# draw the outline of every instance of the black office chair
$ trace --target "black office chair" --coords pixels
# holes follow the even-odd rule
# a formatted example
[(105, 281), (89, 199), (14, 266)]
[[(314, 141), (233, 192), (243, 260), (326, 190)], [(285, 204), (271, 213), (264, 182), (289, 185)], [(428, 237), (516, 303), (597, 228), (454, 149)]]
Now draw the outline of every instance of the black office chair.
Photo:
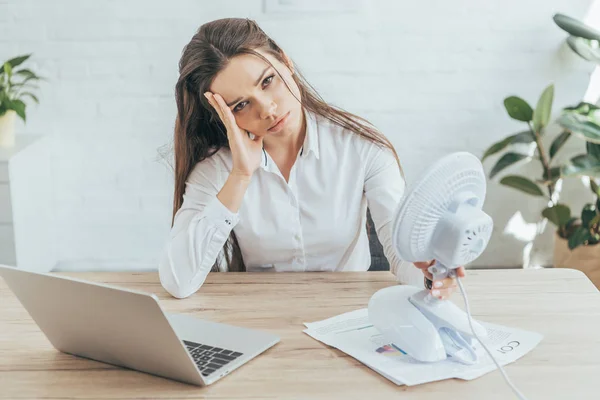
[(370, 250), (371, 254), (371, 265), (368, 271), (389, 271), (390, 269), (389, 263), (386, 258), (383, 251), (383, 247), (378, 238), (375, 227), (369, 209), (367, 209), (367, 229), (369, 241)]

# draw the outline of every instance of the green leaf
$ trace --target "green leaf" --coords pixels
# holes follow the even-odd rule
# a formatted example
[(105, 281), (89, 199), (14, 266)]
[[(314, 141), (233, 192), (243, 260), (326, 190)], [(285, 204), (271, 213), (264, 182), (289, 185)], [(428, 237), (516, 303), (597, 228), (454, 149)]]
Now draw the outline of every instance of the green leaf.
[(569, 207), (563, 204), (558, 204), (547, 208), (542, 211), (542, 215), (558, 227), (565, 226), (571, 219), (571, 212)]
[(482, 158), (482, 162), (488, 157), (499, 152), (511, 144), (520, 143), (529, 143), (534, 141), (535, 139), (531, 131), (527, 130), (510, 136), (500, 141), (495, 143), (487, 149)]
[(9, 62), (6, 62), (3, 66), (3, 70), (7, 75), (10, 78), (12, 74), (12, 68)]
[(538, 196), (544, 196), (544, 194), (537, 184), (526, 178), (521, 176), (514, 175), (510, 175), (505, 177), (500, 180), (500, 184), (511, 187), (531, 195)]
[(12, 103), (12, 108), (17, 114), (19, 116), (26, 122), (26, 116), (25, 111), (26, 105), (20, 100), (13, 100)]
[(495, 143), (487, 149), (482, 158), (482, 162), (488, 157), (492, 155), (497, 153), (505, 148), (512, 142), (514, 136), (510, 136), (500, 141)]
[(35, 78), (30, 76), (26, 76), (21, 82), (16, 83), (12, 85), (13, 87), (17, 86), (17, 87), (21, 86), (25, 86), (25, 84), (27, 84), (31, 85), (32, 84), (27, 82), (34, 80), (38, 80)]
[(528, 130), (512, 135), (513, 140), (512, 140), (511, 144), (520, 143), (530, 143), (534, 141), (535, 141), (535, 137), (531, 130)]
[(591, 228), (593, 228), (597, 229), (597, 228), (600, 224), (600, 213), (595, 213), (597, 214), (593, 217), (588, 226)]
[(590, 61), (596, 63), (600, 63), (600, 52), (598, 48), (598, 41), (581, 38), (582, 37), (569, 36), (566, 41), (571, 50), (585, 60)]
[(533, 116), (533, 124), (535, 132), (541, 133), (542, 129), (547, 126), (550, 119), (553, 100), (554, 94), (554, 85), (552, 84), (546, 87), (539, 99)]
[(553, 17), (554, 22), (563, 30), (571, 35), (584, 38), (596, 40), (600, 40), (600, 32), (597, 30), (576, 19), (561, 13), (556, 13)]
[(571, 158), (570, 162), (574, 165), (584, 168), (594, 167), (600, 160), (597, 159), (593, 156), (586, 154), (580, 154)]
[(41, 79), (35, 73), (28, 69), (24, 69), (17, 71), (13, 74), (18, 75), (22, 75), (29, 78), (34, 79)]
[(19, 56), (9, 60), (8, 62), (11, 66), (13, 69), (21, 64), (31, 57), (32, 54), (25, 54), (27, 55)]
[[(595, 179), (590, 179), (590, 188), (592, 192), (595, 195), (599, 197), (600, 197), (600, 184), (599, 186)], [(598, 207), (597, 205), (597, 209), (599, 209)]]
[(565, 224), (565, 228), (567, 231), (570, 230), (573, 226), (578, 220), (578, 218), (576, 217), (571, 217)]
[(22, 88), (35, 89), (39, 89), (39, 86), (35, 85), (32, 84), (24, 81), (25, 82), (17, 83), (12, 85), (12, 88)]
[(581, 215), (582, 225), (583, 226), (589, 229), (590, 225), (590, 222), (596, 217), (597, 213), (595, 205), (591, 204), (587, 204), (583, 207)]
[(521, 121), (526, 122), (530, 122), (533, 117), (533, 110), (528, 103), (524, 100), (516, 96), (509, 96), (504, 101), (504, 105), (507, 112), (511, 118)]
[(582, 154), (572, 158), (569, 163), (563, 166), (561, 172), (563, 176), (581, 176), (600, 177), (600, 161), (594, 157), (587, 154)]
[(569, 249), (573, 250), (577, 247), (584, 244), (591, 236), (589, 230), (582, 226), (579, 226), (574, 232), (569, 239), (568, 242)]
[(11, 65), (9, 66), (13, 68), (14, 68), (21, 64), (28, 59), (31, 55), (32, 54), (28, 54), (28, 55), (19, 56), (9, 60), (3, 65), (5, 66), (0, 67), (0, 73), (3, 73), (7, 64)]
[(593, 143), (587, 142), (586, 144), (586, 148), (587, 154), (599, 160), (600, 160), (600, 144)]
[(504, 169), (517, 162), (527, 158), (525, 155), (511, 152), (503, 155), (498, 161), (492, 169), (490, 173), (490, 180), (497, 174)]
[(570, 137), (571, 136), (570, 132), (566, 131), (563, 131), (562, 133), (555, 138), (551, 145), (550, 150), (550, 159), (552, 159), (560, 149), (566, 142)]
[(600, 143), (600, 126), (586, 117), (572, 112), (568, 112), (562, 114), (556, 121), (564, 128), (570, 131), (571, 133), (576, 135), (587, 141), (595, 143)]
[(39, 104), (39, 99), (33, 94), (29, 92), (25, 92), (20, 95), (23, 97), (28, 96), (32, 98), (32, 99), (35, 103)]
[(600, 107), (597, 106), (591, 103), (585, 102), (580, 102), (577, 106), (571, 107), (566, 107), (562, 110), (566, 111), (573, 112), (583, 115), (584, 115), (588, 116), (591, 111), (600, 110)]
[(13, 87), (18, 86), (16, 87), (26, 86), (31, 86), (29, 87), (37, 86), (32, 83), (38, 79), (29, 76), (25, 78), (20, 82), (12, 84)]

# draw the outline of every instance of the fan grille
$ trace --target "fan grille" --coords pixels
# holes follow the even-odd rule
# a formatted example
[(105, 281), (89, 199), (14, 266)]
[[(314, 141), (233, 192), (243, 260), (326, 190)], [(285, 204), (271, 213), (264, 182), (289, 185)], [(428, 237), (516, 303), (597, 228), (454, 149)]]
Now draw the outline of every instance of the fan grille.
[(464, 191), (472, 192), (478, 200), (474, 206), (481, 208), (485, 197), (486, 183), (485, 175), (480, 161), (472, 154), (465, 152), (451, 154), (441, 159), (425, 171), (408, 192), (406, 199), (401, 205), (394, 224), (394, 243), (401, 259), (409, 261), (421, 261), (433, 259), (433, 253), (430, 243), (437, 224), (458, 194)]

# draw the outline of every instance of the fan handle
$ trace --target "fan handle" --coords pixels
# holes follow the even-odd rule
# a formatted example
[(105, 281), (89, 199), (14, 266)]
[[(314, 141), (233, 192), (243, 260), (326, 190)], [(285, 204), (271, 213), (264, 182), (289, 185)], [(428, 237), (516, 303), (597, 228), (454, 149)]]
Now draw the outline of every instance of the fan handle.
[(434, 280), (442, 280), (448, 277), (452, 278), (456, 277), (456, 273), (455, 269), (459, 267), (450, 268), (445, 266), (436, 260), (434, 264), (427, 269), (432, 275)]

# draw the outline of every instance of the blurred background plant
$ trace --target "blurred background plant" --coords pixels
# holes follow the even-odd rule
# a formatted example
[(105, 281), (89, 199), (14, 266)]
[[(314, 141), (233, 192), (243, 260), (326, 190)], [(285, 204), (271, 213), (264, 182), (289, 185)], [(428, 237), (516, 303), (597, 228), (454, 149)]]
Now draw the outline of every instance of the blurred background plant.
[(13, 58), (3, 63), (0, 67), (0, 117), (12, 110), (21, 118), (26, 122), (26, 104), (24, 100), (28, 97), (35, 102), (39, 103), (38, 97), (31, 91), (39, 88), (33, 82), (42, 79), (29, 69), (25, 68), (16, 69), (30, 58), (31, 54)]
[[(534, 179), (521, 175), (508, 175), (499, 180), (501, 184), (534, 196), (547, 198), (548, 206), (540, 213), (557, 227), (556, 232), (559, 237), (568, 241), (568, 248), (572, 250), (582, 245), (587, 246), (600, 244), (600, 106), (586, 102), (581, 102), (574, 106), (565, 107), (555, 121), (561, 128), (554, 138), (548, 138), (546, 130), (550, 123), (554, 93), (554, 85), (550, 84), (541, 94), (534, 109), (523, 99), (517, 96), (505, 97), (504, 105), (509, 117), (527, 124), (527, 129), (509, 136), (489, 147), (482, 157), (482, 161), (493, 154), (504, 152), (489, 173), (490, 180), (506, 168), (516, 163), (526, 163), (534, 159), (540, 161), (542, 174)], [(570, 34), (566, 41), (573, 51), (585, 60), (600, 64), (600, 32), (572, 18), (562, 14), (557, 14), (552, 18), (559, 27)], [(559, 188), (563, 178), (581, 177), (588, 185), (591, 191), (591, 201), (585, 204), (581, 210), (573, 214), (569, 206), (559, 202)], [(559, 162), (556, 157), (557, 153), (573, 135), (585, 143), (585, 152), (570, 155), (566, 161)], [(528, 145), (533, 150), (527, 153), (515, 151), (515, 146)], [(546, 142), (552, 142), (548, 150), (545, 149), (542, 139)]]
[(26, 99), (39, 103), (38, 97), (32, 92), (40, 88), (34, 83), (42, 79), (31, 70), (21, 66), (31, 57), (31, 53), (10, 59), (0, 65), (0, 146), (7, 147), (13, 146), (15, 142), (15, 121), (17, 115), (26, 123)]

